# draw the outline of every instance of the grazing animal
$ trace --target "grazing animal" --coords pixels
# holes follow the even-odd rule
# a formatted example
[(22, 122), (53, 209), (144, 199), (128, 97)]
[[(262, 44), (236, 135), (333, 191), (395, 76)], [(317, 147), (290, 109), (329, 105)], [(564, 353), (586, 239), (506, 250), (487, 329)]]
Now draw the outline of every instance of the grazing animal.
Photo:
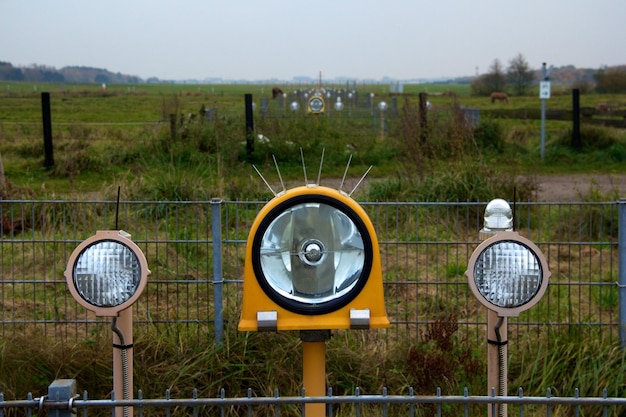
[(278, 97), (279, 93), (281, 96), (283, 93), (283, 92), (280, 88), (276, 87), (275, 86), (272, 90), (272, 98), (274, 98)]
[(503, 92), (493, 92), (490, 97), (491, 97), (491, 103), (495, 103), (495, 101), (502, 101), (506, 103), (509, 103), (509, 99), (507, 94)]

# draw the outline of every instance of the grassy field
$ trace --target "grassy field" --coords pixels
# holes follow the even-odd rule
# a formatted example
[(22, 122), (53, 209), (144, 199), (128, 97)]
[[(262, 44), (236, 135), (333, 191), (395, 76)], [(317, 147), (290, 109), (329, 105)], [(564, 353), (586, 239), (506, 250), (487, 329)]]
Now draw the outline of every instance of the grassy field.
[[(316, 178), (323, 151), (322, 182), (340, 179), (352, 154), (348, 177), (356, 180), (372, 165), (369, 183), (355, 194), (356, 200), (399, 201), (486, 201), (497, 195), (516, 195), (523, 200), (532, 198), (533, 176), (540, 173), (623, 172), (626, 159), (625, 130), (583, 125), (583, 147), (571, 146), (571, 122), (547, 121), (546, 161), (539, 159), (540, 121), (482, 117), (479, 127), (467, 124), (461, 106), (486, 110), (501, 108), (536, 109), (541, 105), (536, 93), (528, 97), (512, 97), (509, 104), (491, 104), (488, 98), (469, 96), (467, 86), (433, 85), (406, 85), (404, 95), (390, 95), (388, 85), (358, 85), (359, 100), (352, 103), (343, 95), (344, 110), (315, 117), (303, 111), (291, 112), (288, 106), (305, 86), (281, 86), (288, 96), (281, 105), (270, 97), (271, 85), (109, 85), (105, 91), (94, 85), (53, 85), (5, 84), (0, 93), (0, 147), (7, 183), (4, 197), (16, 199), (115, 199), (119, 186), (122, 200), (204, 201), (213, 197), (235, 200), (267, 199), (272, 196), (250, 165), (257, 165), (272, 185), (280, 182), (274, 166), (274, 156), (286, 182), (304, 182), (300, 151), (304, 152), (309, 180)], [(162, 382), (166, 381), (178, 397), (188, 395), (193, 387), (202, 387), (201, 396), (217, 396), (221, 387), (234, 395), (252, 386), (258, 394), (270, 395), (276, 385), (284, 392), (299, 392), (300, 340), (295, 334), (239, 334), (232, 323), (227, 329), (225, 346), (220, 349), (207, 342), (208, 334), (191, 333), (183, 326), (160, 332), (155, 329), (137, 334), (136, 369), (142, 369), (135, 382), (149, 396), (162, 396)], [(419, 393), (430, 394), (443, 383), (444, 394), (460, 394), (464, 386), (485, 387), (484, 361), (477, 352), (485, 346), (470, 346), (456, 334), (454, 316), (438, 321), (417, 343), (399, 334), (393, 341), (377, 333), (340, 332), (328, 345), (329, 380), (336, 381), (335, 394), (352, 393), (355, 383), (368, 393), (379, 392), (383, 384), (393, 392), (402, 392), (419, 380)], [(582, 380), (597, 390), (584, 392), (588, 395), (626, 395), (620, 376), (626, 373), (626, 358), (620, 349), (589, 337), (581, 341), (576, 334), (555, 332), (551, 337), (541, 341), (520, 340), (527, 345), (512, 362), (510, 387), (522, 382), (528, 395), (543, 395), (556, 378), (560, 394), (569, 396)], [(0, 392), (22, 398), (27, 389), (48, 383), (62, 370), (64, 375), (80, 375), (80, 384), (96, 396), (106, 396), (110, 381), (101, 376), (110, 374), (109, 347), (109, 332), (94, 332), (88, 340), (68, 346), (28, 333), (0, 341)], [(51, 92), (55, 167), (44, 168), (40, 91)], [(255, 104), (254, 151), (247, 153), (243, 95), (253, 93)], [(582, 95), (581, 106), (592, 107), (608, 102), (624, 107), (626, 96)], [(572, 100), (566, 89), (554, 88), (548, 108), (570, 109)], [(418, 93), (427, 91), (432, 107), (427, 126), (419, 124)], [(376, 106), (381, 99), (390, 104), (384, 130)], [(211, 121), (198, 116), (201, 108), (211, 109)], [(267, 113), (261, 113), (262, 99), (268, 100)], [(172, 113), (177, 121), (174, 130), (169, 123)], [(375, 93), (368, 106), (365, 96)], [(463, 267), (452, 265), (456, 275)], [(23, 373), (12, 372), (18, 365)]]
[[(512, 97), (509, 104), (491, 104), (488, 98), (468, 96), (466, 85), (406, 85), (404, 95), (390, 95), (385, 85), (358, 85), (358, 102), (352, 104), (343, 91), (344, 111), (336, 112), (331, 105), (325, 116), (309, 116), (301, 109), (293, 114), (288, 107), (292, 100), (303, 100), (304, 86), (282, 86), (288, 97), (281, 102), (271, 99), (270, 85), (110, 85), (105, 90), (94, 85), (5, 84), (0, 95), (0, 150), (8, 179), (17, 189), (30, 189), (39, 197), (54, 195), (97, 195), (116, 185), (127, 186), (142, 177), (144, 190), (138, 190), (135, 197), (172, 198), (181, 190), (164, 191), (183, 177), (189, 179), (187, 192), (201, 194), (208, 187), (219, 190), (225, 198), (256, 197), (264, 191), (250, 189), (251, 162), (273, 171), (272, 155), (276, 156), (286, 178), (301, 178), (299, 147), (314, 166), (325, 149), (324, 176), (341, 176), (350, 153), (354, 155), (352, 175), (357, 175), (373, 164), (370, 178), (387, 179), (401, 170), (404, 177), (413, 178), (453, 164), (464, 165), (479, 160), (513, 175), (532, 173), (603, 172), (619, 171), (625, 157), (624, 130), (583, 126), (583, 138), (590, 137), (583, 150), (570, 149), (571, 122), (547, 120), (546, 162), (540, 160), (540, 121), (482, 117), (482, 130), (475, 132), (458, 118), (460, 106), (488, 110), (500, 108), (538, 109), (541, 105), (537, 96)], [(53, 169), (43, 169), (43, 141), (40, 94), (42, 90), (50, 91), (55, 164)], [(246, 92), (252, 94), (255, 104), (255, 154), (247, 155), (243, 96)], [(432, 105), (427, 127), (428, 143), (419, 143), (422, 136), (417, 107), (419, 93), (425, 90)], [(581, 107), (595, 107), (600, 103), (612, 103), (616, 106), (625, 106), (626, 97), (588, 94), (581, 97)], [(557, 87), (547, 105), (551, 109), (571, 109), (571, 99), (564, 87), (561, 95)], [(384, 132), (376, 105), (383, 100), (395, 106), (387, 112)], [(415, 193), (419, 183), (392, 184), (406, 191), (388, 198), (401, 198)], [(199, 123), (201, 109), (211, 109), (212, 123)], [(176, 140), (170, 126), (170, 114), (177, 117)], [(258, 143), (257, 135), (268, 137), (272, 142)], [(267, 110), (262, 114), (260, 110), (262, 99), (267, 101)], [(474, 196), (452, 195), (452, 199), (476, 198)], [(386, 198), (378, 189), (371, 198)], [(373, 92), (374, 99), (365, 100)]]

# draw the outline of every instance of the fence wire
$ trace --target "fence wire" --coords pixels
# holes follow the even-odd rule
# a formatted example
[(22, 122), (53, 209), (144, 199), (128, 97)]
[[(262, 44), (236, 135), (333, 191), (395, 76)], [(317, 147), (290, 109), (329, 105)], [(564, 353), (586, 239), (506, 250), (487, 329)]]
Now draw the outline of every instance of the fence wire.
[[(572, 396), (553, 396), (549, 388), (544, 396), (525, 396), (523, 390), (519, 388), (518, 395), (506, 396), (484, 395), (480, 396), (470, 395), (467, 389), (460, 395), (442, 395), (440, 389), (433, 395), (414, 395), (412, 387), (403, 395), (389, 395), (384, 387), (381, 394), (360, 395), (357, 387), (355, 395), (333, 396), (330, 389), (327, 396), (307, 396), (305, 392), (298, 396), (281, 396), (277, 389), (271, 397), (256, 396), (250, 390), (246, 397), (227, 397), (223, 391), (218, 398), (203, 398), (198, 396), (198, 391), (194, 390), (190, 398), (173, 398), (168, 390), (163, 398), (144, 398), (140, 390), (136, 399), (123, 400), (109, 399), (91, 399), (85, 390), (82, 395), (63, 395), (70, 393), (51, 389), (46, 396), (36, 397), (29, 393), (26, 399), (6, 401), (0, 393), (0, 416), (17, 414), (31, 416), (40, 413), (60, 417), (105, 415), (109, 416), (136, 415), (140, 417), (153, 415), (180, 416), (218, 415), (222, 417), (246, 415), (250, 417), (262, 415), (285, 416), (306, 416), (306, 407), (315, 404), (323, 404), (326, 416), (409, 416), (482, 416), (490, 410), (491, 415), (530, 416), (550, 416), (555, 415), (582, 416), (587, 415), (622, 416), (626, 409), (626, 398), (604, 396), (600, 397), (581, 397), (577, 389)], [(498, 408), (504, 410), (504, 414), (497, 414)]]
[[(2, 227), (0, 276), (1, 332), (4, 337), (34, 326), (41, 334), (67, 339), (87, 336), (92, 328), (105, 323), (78, 305), (70, 294), (63, 274), (69, 257), (78, 244), (99, 230), (126, 230), (146, 256), (151, 273), (146, 290), (134, 308), (134, 322), (136, 327), (183, 326), (202, 333), (215, 332), (215, 323), (236, 323), (239, 317), (246, 243), (251, 224), (265, 201), (142, 201), (117, 203), (109, 201), (1, 201), (0, 208)], [(465, 338), (483, 339), (486, 329), (486, 313), (470, 291), (464, 273), (473, 250), (479, 244), (478, 233), (483, 223), (484, 203), (384, 203), (362, 202), (375, 227), (380, 247), (387, 312), (392, 325), (387, 334), (419, 335), (421, 328), (443, 317), (455, 320)], [(539, 335), (553, 329), (568, 329), (592, 334), (611, 343), (618, 335), (618, 204), (614, 202), (595, 203), (517, 203), (515, 209), (515, 229), (538, 245), (546, 256), (552, 273), (548, 292), (536, 307), (509, 321), (509, 339), (519, 338), (531, 332)], [(216, 257), (213, 229), (220, 228), (219, 251)], [(221, 310), (214, 312), (217, 287)]]

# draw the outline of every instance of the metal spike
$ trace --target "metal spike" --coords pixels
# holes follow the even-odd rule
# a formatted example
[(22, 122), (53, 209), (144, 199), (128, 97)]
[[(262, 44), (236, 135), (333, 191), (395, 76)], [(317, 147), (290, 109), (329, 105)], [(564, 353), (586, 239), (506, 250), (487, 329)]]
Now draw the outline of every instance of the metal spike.
[(308, 185), (308, 182), (306, 168), (304, 159), (303, 152), (302, 148), (300, 148), (301, 160), (303, 168), (304, 174), (304, 179), (305, 185)]
[(317, 186), (321, 185), (320, 184), (321, 174), (323, 163), (324, 158), (325, 148), (323, 148), (322, 153), (318, 175), (317, 182)]
[(252, 165), (255, 170), (260, 177), (275, 197), (277, 196), (276, 192), (275, 192), (260, 172), (255, 165)]
[(274, 153), (272, 156), (279, 178), (282, 188), (282, 192), (283, 194), (286, 190), (277, 162)]
[(351, 162), (352, 156), (352, 154), (351, 153), (345, 170), (343, 175), (342, 180), (339, 187), (339, 191), (342, 191), (343, 193), (342, 187), (343, 189), (344, 182), (347, 175), (348, 170)]
[(373, 167), (374, 166), (370, 166), (358, 182), (352, 190), (348, 195), (349, 196), (351, 196), (368, 174)]

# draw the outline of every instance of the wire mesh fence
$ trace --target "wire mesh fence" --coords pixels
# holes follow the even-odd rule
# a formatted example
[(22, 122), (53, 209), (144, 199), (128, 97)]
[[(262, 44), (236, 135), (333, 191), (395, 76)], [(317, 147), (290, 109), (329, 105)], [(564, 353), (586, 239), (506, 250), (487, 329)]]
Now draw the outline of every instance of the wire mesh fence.
[[(161, 201), (136, 201), (117, 204), (111, 201), (3, 201), (0, 205), (2, 227), (0, 276), (1, 332), (4, 337), (34, 326), (40, 333), (59, 338), (82, 337), (104, 322), (76, 304), (69, 292), (63, 274), (70, 254), (79, 243), (99, 230), (126, 230), (146, 256), (151, 273), (146, 290), (134, 308), (134, 322), (137, 327), (181, 326), (219, 335), (222, 326), (239, 319), (246, 242), (251, 224), (265, 202), (208, 200), (183, 202)], [(478, 232), (483, 222), (484, 203), (384, 203), (362, 202), (375, 227), (380, 246), (387, 313), (392, 324), (386, 334), (418, 335), (424, 326), (443, 317), (454, 318), (464, 337), (483, 340), (486, 330), (486, 313), (468, 288), (465, 272), (468, 260), (479, 241)], [(619, 251), (618, 202), (593, 203), (518, 203), (515, 207), (515, 229), (538, 245), (547, 258), (552, 274), (547, 294), (536, 307), (509, 321), (510, 340), (531, 332), (539, 335), (553, 329), (568, 329), (612, 342), (619, 337), (618, 271)]]

